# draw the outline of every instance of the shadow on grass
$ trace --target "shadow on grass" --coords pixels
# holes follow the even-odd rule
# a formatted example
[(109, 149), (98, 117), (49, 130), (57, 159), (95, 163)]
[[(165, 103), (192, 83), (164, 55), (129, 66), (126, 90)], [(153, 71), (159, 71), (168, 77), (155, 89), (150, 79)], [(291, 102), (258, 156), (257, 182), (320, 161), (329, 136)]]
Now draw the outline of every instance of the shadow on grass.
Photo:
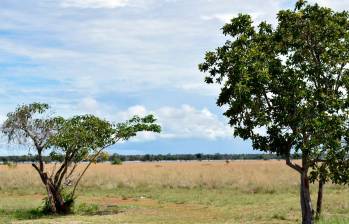
[(0, 216), (5, 217), (12, 219), (22, 220), (33, 219), (38, 219), (42, 217), (47, 216), (39, 209), (33, 209), (29, 210), (23, 209), (19, 209), (15, 210), (0, 210)]
[(82, 203), (75, 207), (74, 210), (73, 214), (84, 215), (88, 216), (93, 215), (107, 215), (118, 214), (122, 212), (123, 212), (124, 207), (121, 207), (117, 205), (112, 205), (102, 206), (95, 204), (90, 204)]
[[(7, 219), (14, 220), (32, 220), (44, 218), (53, 219), (59, 217), (66, 216), (64, 215), (58, 215), (48, 214), (44, 212), (40, 207), (36, 209), (24, 209), (8, 210), (0, 209), (0, 218), (3, 217)], [(103, 207), (96, 204), (90, 204), (82, 203), (75, 207), (72, 213), (65, 215), (67, 216), (71, 215), (92, 216), (98, 216), (118, 214), (124, 211), (123, 208), (116, 205), (103, 206)]]

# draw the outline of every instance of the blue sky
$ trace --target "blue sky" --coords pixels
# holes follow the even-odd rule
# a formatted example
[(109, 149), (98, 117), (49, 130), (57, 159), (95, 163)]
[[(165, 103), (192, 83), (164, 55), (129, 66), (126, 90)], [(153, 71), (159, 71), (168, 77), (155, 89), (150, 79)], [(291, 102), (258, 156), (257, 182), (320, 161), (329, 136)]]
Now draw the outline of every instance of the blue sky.
[[(217, 107), (215, 102), (219, 89), (215, 86), (206, 86), (203, 81), (204, 75), (198, 71), (197, 66), (203, 59), (205, 51), (214, 49), (226, 41), (220, 30), (223, 25), (239, 13), (250, 13), (257, 23), (264, 20), (274, 24), (276, 12), (281, 9), (293, 7), (295, 1), (277, 0), (249, 0), (243, 1), (235, 0), (26, 0), (0, 0), (0, 121), (4, 120), (7, 113), (13, 110), (17, 105), (36, 101), (49, 103), (55, 113), (67, 117), (78, 114), (95, 114), (115, 122), (122, 121), (135, 114), (143, 115), (150, 113), (155, 114), (163, 128), (163, 132), (159, 134), (142, 133), (136, 138), (129, 142), (116, 145), (109, 151), (126, 154), (165, 153), (253, 153), (250, 142), (234, 138), (233, 133), (222, 114), (223, 110)], [(341, 10), (349, 9), (348, 1), (332, 0), (322, 0), (317, 3)], [(22, 151), (15, 147), (10, 147), (2, 140), (0, 154), (26, 154), (26, 150)]]

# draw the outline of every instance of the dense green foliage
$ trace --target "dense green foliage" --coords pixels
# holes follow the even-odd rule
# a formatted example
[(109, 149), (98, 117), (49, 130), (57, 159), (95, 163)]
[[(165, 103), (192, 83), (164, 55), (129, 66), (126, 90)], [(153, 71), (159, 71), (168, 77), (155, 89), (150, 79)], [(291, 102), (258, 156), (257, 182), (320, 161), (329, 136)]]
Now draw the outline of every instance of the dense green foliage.
[(349, 61), (349, 24), (347, 12), (338, 13), (326, 8), (298, 3), (296, 11), (288, 10), (280, 11), (278, 15), (278, 25), (276, 29), (264, 22), (255, 28), (249, 15), (240, 15), (223, 27), (223, 33), (231, 39), (215, 51), (206, 53), (205, 62), (200, 65), (200, 70), (210, 74), (206, 78), (207, 83), (216, 82), (222, 86), (221, 92), (217, 101), (218, 106), (228, 106), (225, 115), (230, 119), (230, 123), (234, 128), (235, 135), (247, 139), (251, 139), (255, 149), (272, 152), (286, 156), (290, 154), (292, 149), (307, 155), (310, 161), (314, 161), (322, 156), (329, 156), (328, 150), (337, 149), (341, 147), (346, 149), (346, 141), (348, 133), (348, 109), (349, 99), (347, 94), (349, 86), (349, 71), (347, 65)]
[[(277, 15), (278, 23), (276, 28), (265, 22), (260, 23), (258, 27), (254, 27), (251, 16), (241, 14), (223, 27), (223, 34), (229, 38), (224, 45), (211, 52), (206, 53), (205, 62), (199, 65), (199, 69), (209, 74), (205, 80), (208, 84), (217, 83), (222, 87), (217, 102), (218, 106), (224, 106), (228, 108), (224, 113), (229, 119), (235, 135), (252, 141), (254, 148), (262, 151), (275, 153), (287, 158), (287, 164), (301, 174), (302, 180), (302, 207), (308, 214), (312, 212), (308, 183), (309, 168), (313, 169), (310, 177), (311, 181), (319, 180), (324, 182), (331, 180), (336, 183), (349, 183), (349, 177), (348, 147), (349, 131), (349, 16), (348, 12), (338, 12), (316, 5), (309, 5), (304, 1), (298, 1), (294, 10), (281, 10)], [(291, 162), (289, 157), (293, 150), (302, 155), (302, 166)], [(312, 223), (309, 217), (304, 217), (303, 223)]]
[(65, 120), (59, 127), (56, 134), (51, 137), (48, 142), (49, 147), (52, 149), (50, 156), (53, 158), (68, 157), (70, 161), (79, 162), (84, 159), (90, 154), (94, 152), (99, 149), (115, 143), (114, 136), (113, 138), (114, 131), (110, 123), (95, 116), (91, 115), (85, 115), (81, 116), (76, 116), (70, 119)]

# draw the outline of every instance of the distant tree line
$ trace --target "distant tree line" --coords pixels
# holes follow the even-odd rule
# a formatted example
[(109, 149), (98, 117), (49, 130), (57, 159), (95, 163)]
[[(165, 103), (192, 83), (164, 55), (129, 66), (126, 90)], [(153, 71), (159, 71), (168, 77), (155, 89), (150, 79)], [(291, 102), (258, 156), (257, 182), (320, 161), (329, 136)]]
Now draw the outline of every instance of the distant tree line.
[[(208, 154), (198, 153), (196, 154), (161, 154), (129, 155), (125, 155), (113, 154), (106, 157), (105, 156), (97, 159), (97, 162), (115, 161), (117, 159), (123, 162), (128, 161), (191, 161), (195, 160), (199, 161), (204, 160), (266, 160), (283, 159), (282, 157), (274, 154), (222, 154), (218, 153), (214, 154)], [(36, 156), (30, 155), (22, 155), (18, 156), (0, 156), (0, 163), (6, 163), (11, 162), (18, 163), (33, 162), (37, 160)], [(43, 156), (43, 160), (45, 163), (56, 162), (60, 162), (60, 158), (53, 160), (51, 156)], [(297, 158), (297, 156), (295, 155), (292, 157)]]
[(279, 159), (283, 159), (277, 155), (269, 154), (222, 154), (218, 153), (214, 154), (208, 154), (198, 153), (196, 154), (159, 154), (155, 155), (151, 154), (139, 155), (123, 155), (113, 154), (110, 158), (111, 161), (116, 157), (120, 158), (121, 161), (184, 161), (199, 160), (197, 161), (206, 160), (262, 160)]

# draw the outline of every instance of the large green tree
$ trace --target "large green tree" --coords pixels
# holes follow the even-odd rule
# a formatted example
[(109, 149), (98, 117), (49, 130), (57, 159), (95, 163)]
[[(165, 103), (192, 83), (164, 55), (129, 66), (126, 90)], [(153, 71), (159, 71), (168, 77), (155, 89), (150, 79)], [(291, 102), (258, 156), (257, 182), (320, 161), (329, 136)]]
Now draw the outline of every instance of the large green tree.
[[(126, 122), (114, 124), (93, 115), (87, 115), (77, 116), (67, 119), (60, 117), (50, 117), (50, 113), (47, 113), (49, 105), (40, 103), (32, 103), (34, 104), (20, 106), (13, 112), (8, 114), (6, 120), (2, 126), (2, 132), (7, 136), (9, 141), (27, 145), (32, 148), (36, 153), (36, 158), (37, 162), (32, 164), (39, 175), (47, 192), (47, 207), (48, 212), (63, 214), (69, 212), (74, 201), (75, 197), (75, 192), (80, 181), (87, 170), (97, 159), (106, 148), (113, 145), (121, 140), (127, 140), (132, 137), (136, 136), (137, 132), (144, 131), (161, 132), (160, 126), (156, 124), (155, 118), (151, 115), (141, 118), (136, 116)], [(46, 166), (43, 159), (43, 153), (48, 152), (52, 161), (57, 161), (52, 169)], [(87, 163), (80, 173), (77, 168), (81, 161), (86, 161)]]
[[(205, 80), (208, 83), (217, 83), (222, 87), (217, 102), (218, 106), (224, 106), (228, 109), (223, 113), (230, 119), (230, 123), (234, 128), (235, 135), (252, 141), (254, 149), (278, 154), (286, 157), (286, 164), (299, 173), (300, 177), (300, 194), (302, 213), (302, 224), (313, 224), (313, 211), (310, 194), (309, 181), (320, 180), (324, 183), (329, 180), (338, 183), (348, 183), (348, 144), (349, 100), (348, 96), (349, 88), (349, 17), (347, 12), (335, 12), (331, 9), (309, 4), (303, 1), (298, 1), (294, 10), (283, 10), (278, 13), (277, 18), (278, 22), (276, 27), (263, 21), (256, 28), (250, 16), (241, 14), (223, 27), (223, 33), (230, 38), (224, 45), (211, 52), (207, 52), (203, 63), (199, 65), (199, 69), (208, 74)], [(301, 164), (293, 162), (291, 156), (293, 152), (301, 155)]]

